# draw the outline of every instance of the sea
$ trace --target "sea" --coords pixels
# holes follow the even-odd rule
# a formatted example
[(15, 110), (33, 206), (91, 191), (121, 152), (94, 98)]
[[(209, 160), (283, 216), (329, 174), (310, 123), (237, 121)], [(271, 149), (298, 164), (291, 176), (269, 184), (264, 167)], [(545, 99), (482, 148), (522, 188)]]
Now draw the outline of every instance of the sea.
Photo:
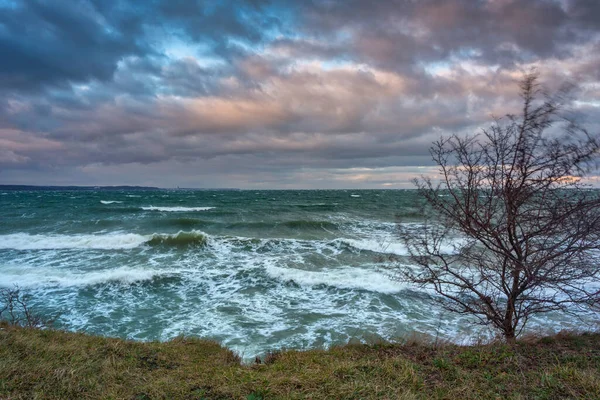
[[(141, 341), (168, 340), (181, 335), (213, 339), (250, 359), (271, 350), (321, 348), (355, 341), (370, 342), (419, 336), (465, 343), (492, 337), (493, 333), (467, 316), (449, 313), (439, 306), (432, 291), (394, 279), (391, 262), (406, 262), (406, 253), (398, 237), (398, 224), (422, 222), (417, 191), (408, 190), (206, 190), (135, 188), (40, 188), (0, 187), (0, 287), (18, 286), (29, 298), (29, 305), (42, 316), (53, 320), (56, 328)], [(565, 329), (589, 329), (581, 319), (561, 314), (546, 314), (530, 320), (528, 328), (538, 333), (550, 333)]]

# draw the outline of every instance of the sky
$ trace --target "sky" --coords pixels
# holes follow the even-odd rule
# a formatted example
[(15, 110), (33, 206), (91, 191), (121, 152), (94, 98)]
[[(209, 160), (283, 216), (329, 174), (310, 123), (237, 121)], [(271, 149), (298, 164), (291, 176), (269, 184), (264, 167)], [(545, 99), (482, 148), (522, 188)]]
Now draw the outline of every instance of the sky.
[(443, 135), (476, 133), (497, 117), (520, 110), (517, 81), (535, 67), (549, 93), (566, 83), (578, 84), (569, 111), (591, 130), (600, 130), (600, 0), (281, 0), (148, 0), (144, 1), (96, 0), (0, 0), (0, 184), (69, 185), (132, 185), (168, 187), (280, 189), (307, 188), (410, 188), (413, 176), (437, 174), (429, 153), (431, 143)]

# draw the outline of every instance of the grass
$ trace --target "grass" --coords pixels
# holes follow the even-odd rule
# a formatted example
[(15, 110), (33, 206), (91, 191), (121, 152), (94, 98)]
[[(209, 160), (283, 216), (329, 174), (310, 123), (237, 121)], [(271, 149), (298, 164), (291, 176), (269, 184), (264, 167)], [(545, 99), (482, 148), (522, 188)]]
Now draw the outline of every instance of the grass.
[(517, 342), (514, 346), (498, 343), (466, 347), (446, 344), (438, 347), (421, 343), (362, 345), (349, 345), (323, 350), (273, 352), (266, 355), (261, 364), (243, 365), (236, 354), (214, 342), (181, 337), (168, 342), (143, 343), (58, 331), (16, 327), (0, 324), (0, 399), (232, 399), (440, 399), (600, 399), (600, 334), (566, 334)]

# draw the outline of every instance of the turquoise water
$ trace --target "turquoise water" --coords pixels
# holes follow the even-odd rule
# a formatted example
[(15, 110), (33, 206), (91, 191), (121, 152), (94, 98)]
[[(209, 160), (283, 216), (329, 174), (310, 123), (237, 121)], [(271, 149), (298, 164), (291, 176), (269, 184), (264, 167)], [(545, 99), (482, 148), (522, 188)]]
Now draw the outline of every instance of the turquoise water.
[[(32, 306), (45, 315), (56, 317), (56, 325), (62, 328), (138, 340), (166, 340), (181, 334), (215, 339), (249, 357), (274, 348), (311, 348), (346, 342), (352, 338), (394, 338), (416, 331), (460, 341), (487, 333), (467, 319), (441, 311), (426, 291), (391, 280), (379, 260), (391, 254), (405, 255), (396, 235), (396, 216), (408, 223), (419, 223), (416, 192), (391, 190), (331, 191), (88, 190), (0, 190), (0, 286), (17, 284), (32, 295)], [(554, 329), (575, 327), (579, 322), (557, 316), (533, 320), (532, 327)]]

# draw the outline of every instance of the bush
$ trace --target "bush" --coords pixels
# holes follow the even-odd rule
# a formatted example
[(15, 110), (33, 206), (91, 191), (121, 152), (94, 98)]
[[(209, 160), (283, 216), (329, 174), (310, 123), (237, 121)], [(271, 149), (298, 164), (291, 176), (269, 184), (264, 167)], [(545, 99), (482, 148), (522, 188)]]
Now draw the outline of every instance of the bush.
[(0, 321), (6, 321), (9, 325), (33, 328), (41, 328), (51, 326), (51, 321), (45, 319), (33, 311), (27, 303), (29, 296), (23, 293), (19, 287), (16, 286), (12, 288), (0, 288)]

